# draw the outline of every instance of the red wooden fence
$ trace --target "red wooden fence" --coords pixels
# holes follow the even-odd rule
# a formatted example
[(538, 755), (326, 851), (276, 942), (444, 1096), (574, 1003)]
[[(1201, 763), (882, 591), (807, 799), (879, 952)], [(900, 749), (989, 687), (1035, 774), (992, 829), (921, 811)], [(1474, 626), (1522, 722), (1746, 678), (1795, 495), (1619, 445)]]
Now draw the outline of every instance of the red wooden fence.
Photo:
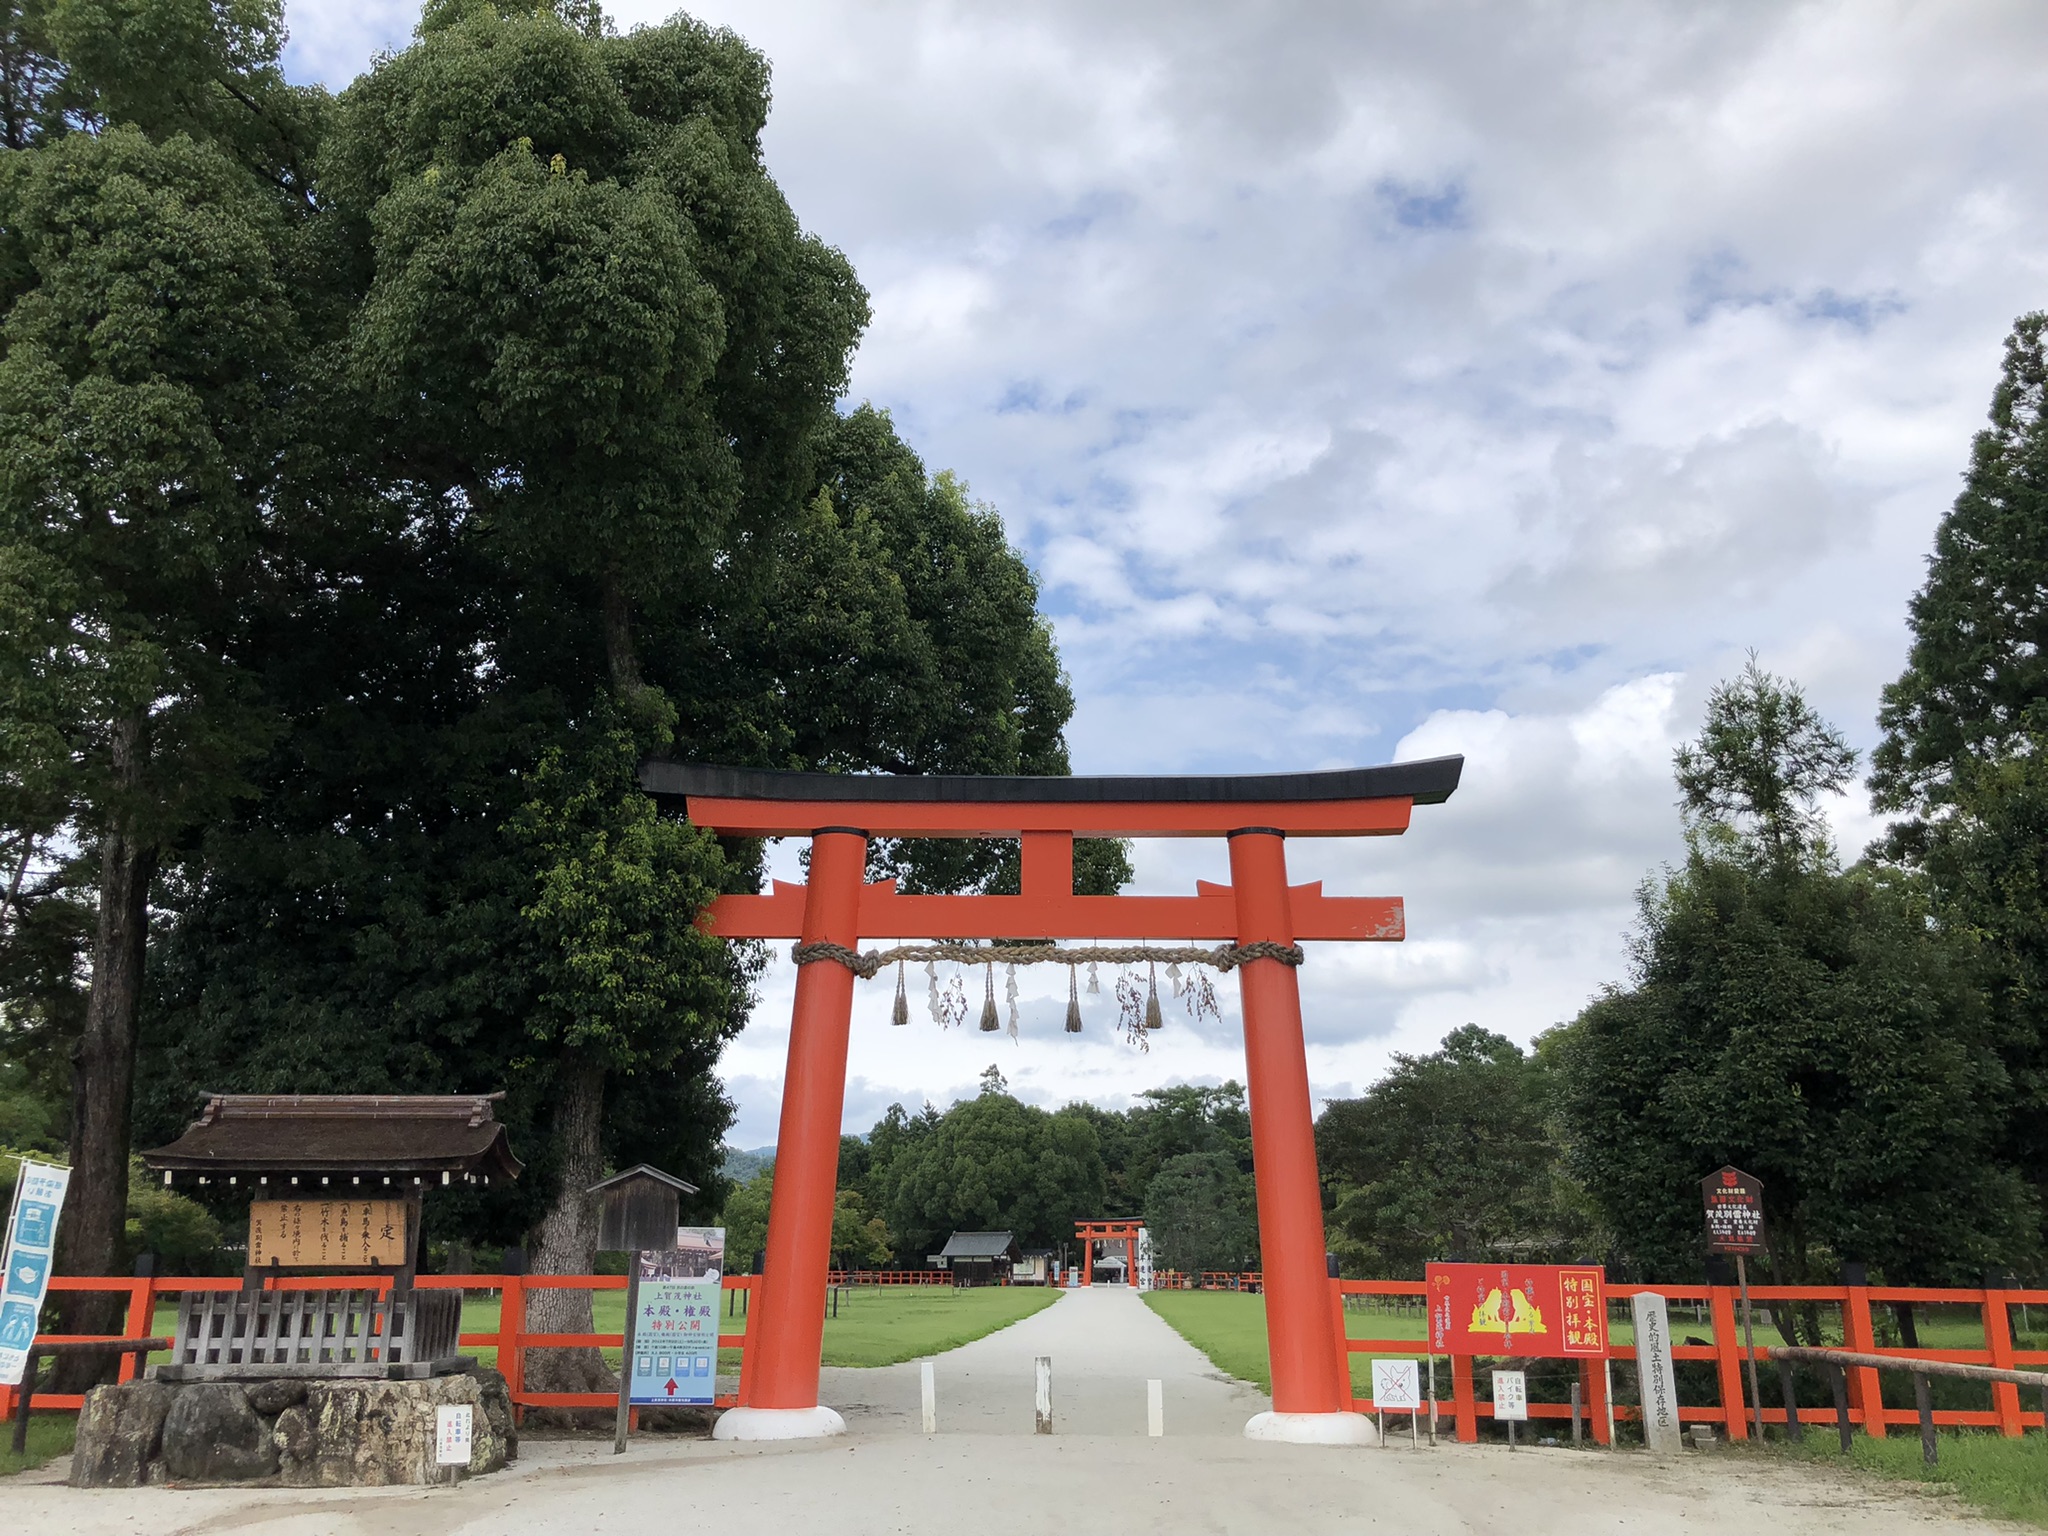
[[(563, 1334), (526, 1331), (526, 1297), (536, 1290), (624, 1291), (625, 1276), (539, 1276), (437, 1275), (417, 1277), (418, 1288), (498, 1293), (500, 1301), (499, 1325), (494, 1331), (461, 1333), (459, 1343), (464, 1348), (493, 1348), (517, 1407), (614, 1408), (617, 1393), (550, 1393), (525, 1390), (526, 1350), (585, 1346), (623, 1348), (622, 1333)], [(51, 1291), (126, 1293), (129, 1302), (121, 1338), (150, 1337), (158, 1301), (196, 1291), (233, 1291), (241, 1289), (240, 1277), (101, 1279), (56, 1276), (50, 1282)], [(362, 1289), (388, 1289), (389, 1276), (346, 1281), (318, 1276), (277, 1278), (266, 1282), (267, 1288), (315, 1290), (347, 1283)], [(34, 1408), (77, 1410), (83, 1404), (81, 1395), (36, 1393)], [(740, 1350), (743, 1379), (747, 1363), (744, 1333), (720, 1333), (719, 1350)], [(726, 1276), (722, 1282), (725, 1292), (751, 1290), (753, 1276)], [(15, 1392), (0, 1386), (0, 1420), (13, 1414)], [(123, 1356), (118, 1380), (130, 1380), (137, 1372), (136, 1356)], [(74, 1335), (38, 1335), (38, 1344), (104, 1336)], [(717, 1399), (718, 1406), (732, 1407), (738, 1399), (728, 1394)]]
[[(1814, 1302), (1840, 1309), (1844, 1347), (1878, 1353), (1871, 1307), (1899, 1302), (1976, 1308), (1982, 1319), (1983, 1348), (1884, 1349), (1895, 1357), (1983, 1364), (2009, 1369), (2048, 1365), (2048, 1351), (2016, 1348), (2010, 1309), (2023, 1305), (2048, 1306), (2048, 1291), (1864, 1287), (1789, 1287), (1753, 1286), (1753, 1303)], [(624, 1276), (527, 1276), (441, 1275), (418, 1277), (419, 1288), (498, 1293), (501, 1312), (496, 1330), (460, 1335), (464, 1348), (491, 1348), (519, 1407), (606, 1408), (616, 1404), (615, 1393), (535, 1393), (525, 1388), (525, 1350), (554, 1347), (623, 1347), (619, 1333), (555, 1334), (526, 1331), (526, 1297), (539, 1289), (624, 1290)], [(1751, 1432), (1743, 1397), (1743, 1357), (1734, 1287), (1688, 1285), (1656, 1286), (1608, 1285), (1607, 1298), (1616, 1304), (1641, 1291), (1655, 1291), (1674, 1303), (1706, 1303), (1714, 1340), (1706, 1345), (1674, 1344), (1673, 1359), (1714, 1364), (1715, 1400), (1680, 1404), (1680, 1420), (1719, 1425), (1729, 1440), (1745, 1440)], [(124, 1293), (128, 1301), (122, 1338), (150, 1337), (158, 1301), (193, 1291), (240, 1289), (240, 1278), (58, 1278), (51, 1279), (52, 1291)], [(2043, 1412), (2023, 1409), (2017, 1386), (1995, 1384), (1990, 1409), (1936, 1409), (1938, 1425), (1996, 1429), (2009, 1438), (2044, 1423)], [(1877, 1369), (1848, 1371), (1851, 1419), (1874, 1437), (1916, 1421), (1914, 1409), (1883, 1405)], [(1476, 1396), (1474, 1356), (1451, 1356), (1451, 1395), (1447, 1407), (1460, 1440), (1473, 1441), (1492, 1408)], [(1345, 1296), (1425, 1299), (1424, 1283), (1396, 1281), (1332, 1281), (1331, 1296), (1336, 1325), (1342, 1330)], [(1596, 1441), (1607, 1442), (1606, 1374), (1592, 1358), (1580, 1362), (1581, 1397)], [(1419, 1357), (1427, 1352), (1419, 1339), (1348, 1339), (1349, 1354)], [(335, 1285), (333, 1277), (286, 1277), (267, 1282), (275, 1288), (316, 1289)], [(1568, 1420), (1569, 1403), (1530, 1401), (1531, 1419)], [(743, 1381), (749, 1359), (744, 1332), (719, 1334), (720, 1350), (740, 1350)], [(37, 1407), (76, 1410), (80, 1396), (38, 1393)], [(1801, 1423), (1832, 1424), (1834, 1409), (1801, 1408)], [(1765, 1423), (1783, 1425), (1786, 1411), (1776, 1399), (1762, 1409)], [(1607, 1358), (1633, 1368), (1633, 1348), (1610, 1345)], [(1627, 1422), (1640, 1416), (1636, 1405), (1616, 1402), (1612, 1417)], [(726, 1291), (751, 1290), (754, 1276), (726, 1276)], [(0, 1420), (12, 1414), (14, 1391), (0, 1386)], [(121, 1361), (120, 1379), (132, 1379), (138, 1363), (132, 1355)], [(53, 1343), (98, 1336), (38, 1335), (38, 1343)], [(1370, 1412), (1370, 1398), (1353, 1398), (1354, 1409)], [(363, 1279), (363, 1288), (388, 1286), (388, 1279)], [(1684, 1336), (1683, 1320), (1674, 1320), (1674, 1336)]]
[[(1902, 1302), (1972, 1307), (1980, 1311), (1984, 1348), (1886, 1348), (1880, 1352), (1904, 1360), (1920, 1359), (1986, 1364), (2006, 1369), (2048, 1364), (2048, 1350), (2016, 1349), (2010, 1310), (2019, 1305), (2048, 1305), (2048, 1291), (1816, 1286), (1804, 1287), (1752, 1286), (1753, 1306), (1811, 1301), (1840, 1308), (1844, 1348), (1878, 1353), (1871, 1306)], [(1609, 1284), (1605, 1292), (1611, 1304), (1652, 1291), (1675, 1303), (1704, 1302), (1711, 1316), (1712, 1342), (1704, 1345), (1675, 1344), (1670, 1351), (1674, 1361), (1712, 1362), (1717, 1393), (1712, 1403), (1680, 1403), (1680, 1421), (1719, 1425), (1729, 1440), (1746, 1440), (1751, 1431), (1744, 1395), (1744, 1360), (1736, 1288), (1726, 1286)], [(1990, 1410), (1936, 1409), (1937, 1425), (1996, 1429), (2010, 1438), (2044, 1424), (2043, 1412), (2024, 1412), (2016, 1385), (1995, 1384)], [(1913, 1407), (1888, 1407), (1882, 1402), (1878, 1369), (1849, 1369), (1850, 1419), (1874, 1437), (1884, 1437), (1887, 1426), (1917, 1423)], [(1461, 1442), (1477, 1440), (1479, 1419), (1493, 1416), (1491, 1404), (1476, 1399), (1473, 1355), (1451, 1356), (1452, 1395), (1448, 1407)], [(1581, 1396), (1597, 1442), (1608, 1442), (1607, 1375), (1596, 1357), (1580, 1362)], [(1333, 1303), (1341, 1329), (1344, 1296), (1427, 1297), (1424, 1283), (1393, 1281), (1332, 1281)], [(1426, 1343), (1417, 1339), (1348, 1339), (1348, 1353), (1412, 1358), (1426, 1355)], [(1787, 1420), (1773, 1370), (1765, 1375), (1763, 1422), (1782, 1426)], [(1530, 1419), (1569, 1420), (1570, 1404), (1529, 1402)], [(1800, 1423), (1833, 1424), (1834, 1408), (1799, 1408)], [(1633, 1347), (1609, 1345), (1606, 1359), (1634, 1368)], [(1777, 1330), (1758, 1328), (1758, 1358), (1764, 1364)], [(1640, 1417), (1635, 1404), (1615, 1403), (1612, 1417), (1626, 1421)], [(1370, 1399), (1353, 1399), (1356, 1411), (1371, 1411)], [(1681, 1320), (1673, 1319), (1672, 1335), (1683, 1338)]]

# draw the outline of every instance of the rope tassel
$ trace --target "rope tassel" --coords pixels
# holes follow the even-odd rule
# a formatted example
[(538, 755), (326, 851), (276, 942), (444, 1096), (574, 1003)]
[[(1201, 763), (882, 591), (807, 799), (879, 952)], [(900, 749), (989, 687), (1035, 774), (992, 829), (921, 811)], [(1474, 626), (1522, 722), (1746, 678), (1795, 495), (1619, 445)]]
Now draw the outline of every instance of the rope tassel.
[(1078, 997), (1078, 979), (1076, 969), (1070, 965), (1070, 984), (1065, 1025), (1066, 1033), (1080, 1033), (1083, 1029), (1083, 1022)]
[(1163, 1018), (1158, 996), (1156, 968), (1149, 973), (1147, 997), (1144, 1014), (1144, 1029), (1148, 1031), (1157, 1030), (1163, 1027)]
[(893, 1002), (891, 1022), (893, 1026), (904, 1027), (910, 1023), (907, 996), (904, 963), (899, 961), (897, 985)]
[(989, 964), (986, 968), (986, 979), (985, 998), (979, 1024), (980, 1032), (1000, 1032), (1001, 1024), (995, 997), (993, 977), (993, 966)]

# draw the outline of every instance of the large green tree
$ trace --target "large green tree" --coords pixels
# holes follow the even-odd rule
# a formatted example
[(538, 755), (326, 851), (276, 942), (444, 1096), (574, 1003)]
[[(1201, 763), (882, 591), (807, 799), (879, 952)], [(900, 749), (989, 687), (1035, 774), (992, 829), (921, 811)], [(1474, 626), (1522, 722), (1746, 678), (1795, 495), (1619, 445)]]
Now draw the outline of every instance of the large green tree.
[(245, 769), (275, 731), (241, 653), (271, 531), (269, 501), (293, 421), (287, 385), (299, 319), (292, 292), (287, 209), (219, 149), (178, 134), (158, 141), (131, 127), (67, 136), (6, 161), (0, 191), (10, 277), (0, 384), (0, 684), (10, 706), (2, 750), (11, 824), (21, 855), (61, 831), (94, 847), (98, 863), (90, 990), (74, 1052), (72, 1160), (78, 1175), (64, 1224), (62, 1261), (73, 1270), (102, 1271), (118, 1261), (123, 1232), (133, 1064), (142, 990), (151, 883), (167, 852), (250, 790)]
[(2013, 1094), (2003, 1142), (2039, 1192), (2048, 1189), (2048, 356), (2043, 356), (2048, 314), (2021, 316), (2006, 342), (2003, 369), (1992, 399), (1989, 426), (1976, 435), (1962, 491), (1937, 529), (1925, 584), (1910, 604), (1911, 647), (1906, 669), (1884, 692), (1872, 785), (1877, 807), (1899, 815), (1882, 847), (1886, 855), (1926, 874), (1937, 920), (1958, 937), (1974, 939)]
[(1186, 1152), (1168, 1159), (1153, 1176), (1146, 1190), (1143, 1216), (1151, 1241), (1154, 1267), (1197, 1276), (1205, 1270), (1245, 1270), (1259, 1267), (1259, 1244), (1255, 1197), (1251, 1179), (1226, 1151)]
[[(1631, 985), (1610, 990), (1545, 1044), (1556, 1059), (1569, 1166), (1592, 1197), (1623, 1263), (1646, 1275), (1698, 1274), (1703, 1258), (1697, 1181), (1726, 1162), (1763, 1178), (1771, 1276), (1784, 1284), (1836, 1279), (1840, 1261), (1864, 1261), (1893, 1283), (1979, 1283), (1986, 1268), (2022, 1263), (2033, 1254), (2033, 1202), (2024, 1184), (1997, 1155), (1997, 1133), (2009, 1085), (1990, 1038), (1967, 951), (1931, 924), (1924, 890), (1912, 878), (1878, 867), (1840, 871), (1814, 814), (1819, 796), (1840, 783), (1848, 767), (1833, 730), (1806, 709), (1795, 687), (1751, 667), (1711, 700), (1710, 729), (1678, 758), (1690, 823), (1686, 864), (1643, 888)], [(1720, 798), (1707, 790), (1760, 772), (1769, 790)]]
[(1065, 1110), (1053, 1114), (1023, 1103), (1006, 1092), (1000, 1075), (991, 1067), (979, 1095), (956, 1104), (919, 1133), (904, 1137), (888, 1161), (877, 1165), (870, 1176), (870, 1201), (885, 1217), (896, 1252), (916, 1256), (933, 1253), (953, 1230), (1013, 1230), (1023, 1246), (1051, 1247), (1071, 1240), (1075, 1221), (1100, 1215), (1104, 1186), (1103, 1164), (1093, 1128), (1082, 1115)]
[[(618, 36), (591, 5), (431, 4), (413, 46), (382, 60), (338, 101), (283, 85), (269, 0), (54, 0), (13, 9), (1, 67), (0, 286), (8, 353), (0, 363), (0, 807), (9, 844), (3, 987), (10, 1041), (79, 1042), (80, 1144), (126, 1172), (129, 1054), (140, 1018), (148, 1066), (135, 1095), (147, 1138), (173, 1135), (201, 1089), (443, 1091), (500, 1087), (529, 1173), (518, 1189), (436, 1203), (429, 1219), (464, 1239), (526, 1240), (540, 1269), (588, 1270), (595, 1236), (583, 1190), (609, 1163), (646, 1158), (695, 1177), (716, 1210), (718, 1141), (731, 1116), (712, 1069), (749, 1007), (758, 951), (708, 942), (693, 925), (705, 899), (758, 881), (761, 851), (655, 815), (633, 774), (650, 751), (773, 767), (1061, 773), (1071, 700), (1027, 570), (992, 512), (922, 465), (879, 412), (835, 413), (866, 301), (843, 257), (803, 232), (761, 162), (767, 65), (733, 35), (683, 19)], [(1015, 851), (991, 844), (923, 860), (916, 848), (877, 850), (877, 861), (932, 889), (1001, 883)], [(119, 1265), (119, 1173), (99, 1214), (72, 1268)], [(1114, 843), (1085, 851), (1084, 888), (1112, 890), (1128, 866)], [(86, 999), (68, 982), (81, 913), (100, 926)], [(544, 1325), (587, 1332), (582, 1297), (560, 1292)], [(80, 849), (103, 873), (96, 894), (52, 850)], [(561, 1361), (564, 1385), (594, 1374), (589, 1359)]]
[(1437, 1051), (1421, 1056), (1397, 1054), (1388, 1073), (1361, 1097), (1330, 1102), (1316, 1122), (1318, 1158), (1330, 1205), (1331, 1244), (1348, 1273), (1413, 1279), (1429, 1261), (1566, 1261), (1587, 1257), (1593, 1237), (1583, 1198), (1562, 1171), (1560, 1147), (1550, 1125), (1551, 1076), (1546, 1060), (1475, 1024), (1451, 1031)]

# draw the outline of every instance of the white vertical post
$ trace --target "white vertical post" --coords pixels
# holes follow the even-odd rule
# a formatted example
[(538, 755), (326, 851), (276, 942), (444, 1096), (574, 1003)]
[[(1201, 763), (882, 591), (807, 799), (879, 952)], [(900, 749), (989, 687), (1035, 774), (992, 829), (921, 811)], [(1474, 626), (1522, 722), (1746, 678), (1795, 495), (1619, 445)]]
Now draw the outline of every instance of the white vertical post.
[(1149, 1437), (1163, 1437), (1163, 1382), (1158, 1379), (1147, 1379), (1147, 1428)]
[(926, 1434), (935, 1433), (936, 1426), (935, 1399), (935, 1378), (933, 1361), (921, 1362), (920, 1376), (921, 1384), (921, 1420), (922, 1432)]
[(1037, 1356), (1034, 1362), (1034, 1388), (1035, 1432), (1039, 1434), (1051, 1434), (1053, 1430), (1053, 1420), (1051, 1374), (1051, 1359), (1047, 1356)]
[(1665, 1298), (1653, 1292), (1639, 1292), (1630, 1298), (1637, 1353), (1640, 1407), (1646, 1446), (1652, 1453), (1673, 1453), (1683, 1449), (1674, 1370), (1670, 1352), (1668, 1313)]

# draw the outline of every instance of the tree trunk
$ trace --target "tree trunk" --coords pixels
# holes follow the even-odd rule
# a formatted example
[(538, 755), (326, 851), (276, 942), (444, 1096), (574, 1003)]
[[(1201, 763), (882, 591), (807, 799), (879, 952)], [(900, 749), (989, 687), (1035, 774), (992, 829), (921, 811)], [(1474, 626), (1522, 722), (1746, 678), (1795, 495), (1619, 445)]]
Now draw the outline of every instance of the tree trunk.
[(629, 704), (643, 686), (632, 634), (631, 600), (626, 591), (622, 574), (616, 564), (609, 564), (603, 581), (602, 610), (607, 666), (613, 689)]
[[(553, 1128), (562, 1174), (553, 1202), (529, 1236), (532, 1274), (589, 1274), (597, 1258), (597, 1205), (585, 1191), (603, 1175), (601, 1132), (605, 1079), (604, 1069), (570, 1060), (565, 1064), (555, 1100)], [(617, 1380), (594, 1347), (531, 1350), (527, 1356), (526, 1383), (529, 1390), (549, 1392), (616, 1392)], [(588, 1333), (594, 1331), (591, 1293), (580, 1290), (534, 1290), (528, 1296), (528, 1332)]]
[(1903, 1345), (1908, 1349), (1916, 1350), (1920, 1348), (1913, 1304), (1909, 1302), (1896, 1302), (1891, 1305), (1895, 1320), (1899, 1328)]
[[(116, 813), (103, 829), (97, 919), (92, 952), (92, 978), (83, 1032), (73, 1051), (73, 1115), (69, 1149), (72, 1175), (61, 1220), (56, 1272), (73, 1275), (112, 1275), (124, 1272), (133, 1081), (146, 948), (149, 888), (157, 863), (157, 849), (139, 835), (130, 814)], [(112, 1293), (75, 1295), (61, 1307), (61, 1330), (68, 1333), (118, 1333), (123, 1297)], [(139, 781), (145, 750), (143, 717), (139, 714), (117, 723), (112, 736), (112, 763), (118, 782), (130, 789)], [(114, 1357), (60, 1356), (54, 1392), (76, 1391), (113, 1373)]]

